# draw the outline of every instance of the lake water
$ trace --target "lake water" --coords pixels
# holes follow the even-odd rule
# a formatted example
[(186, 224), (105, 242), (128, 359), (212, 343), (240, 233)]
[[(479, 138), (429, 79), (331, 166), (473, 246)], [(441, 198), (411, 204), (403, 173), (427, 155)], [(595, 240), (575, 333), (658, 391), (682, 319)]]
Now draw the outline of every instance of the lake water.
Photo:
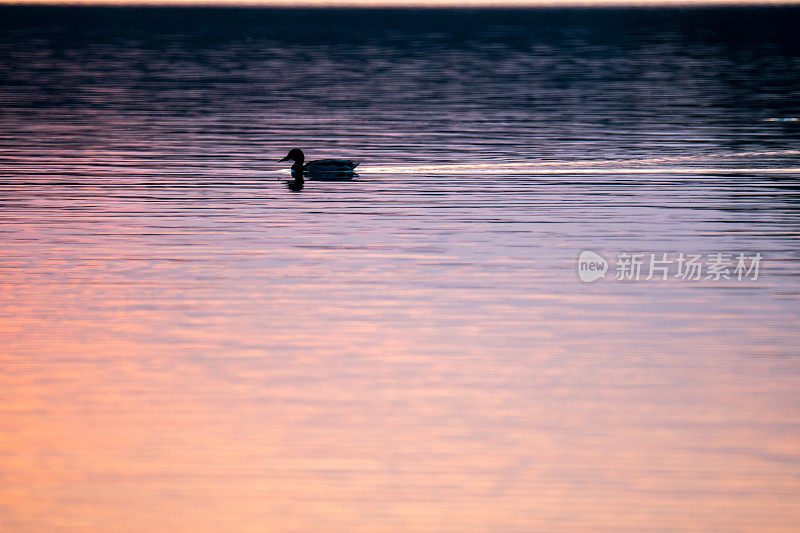
[[(370, 11), (42, 8), (2, 7), (0, 16), (0, 531), (283, 531), (287, 532), (796, 531), (800, 528), (800, 41), (798, 8), (682, 10)], [(353, 181), (307, 181), (301, 192), (288, 189), (286, 164), (275, 162), (295, 146), (311, 157), (344, 157), (362, 161)], [(580, 281), (578, 256), (592, 250), (608, 262), (604, 279)], [(695, 255), (702, 275), (691, 280), (679, 259)], [(641, 261), (640, 277), (626, 267)]]

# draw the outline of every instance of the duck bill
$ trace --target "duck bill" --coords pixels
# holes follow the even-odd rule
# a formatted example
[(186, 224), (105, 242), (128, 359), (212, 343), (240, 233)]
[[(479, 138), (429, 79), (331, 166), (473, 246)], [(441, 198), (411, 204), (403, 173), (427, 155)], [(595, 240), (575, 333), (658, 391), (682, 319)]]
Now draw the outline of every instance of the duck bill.
[(278, 161), (278, 162), (282, 162), (291, 160), (288, 155), (287, 156), (279, 160)]

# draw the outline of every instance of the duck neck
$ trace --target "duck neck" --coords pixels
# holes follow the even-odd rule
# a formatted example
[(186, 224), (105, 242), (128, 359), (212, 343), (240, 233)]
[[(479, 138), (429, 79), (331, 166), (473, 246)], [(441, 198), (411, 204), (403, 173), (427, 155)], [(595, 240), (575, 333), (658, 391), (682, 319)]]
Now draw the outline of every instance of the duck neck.
[(297, 150), (298, 153), (295, 155), (295, 159), (293, 159), (294, 163), (292, 166), (292, 171), (302, 171), (304, 168), (304, 155), (301, 151)]

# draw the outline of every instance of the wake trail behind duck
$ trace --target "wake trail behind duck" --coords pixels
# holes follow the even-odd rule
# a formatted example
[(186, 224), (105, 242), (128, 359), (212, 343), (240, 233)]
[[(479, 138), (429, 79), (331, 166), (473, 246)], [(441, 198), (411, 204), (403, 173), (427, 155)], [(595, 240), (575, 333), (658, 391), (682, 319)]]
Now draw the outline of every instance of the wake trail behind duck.
[(565, 161), (541, 160), (526, 162), (487, 162), (440, 164), (396, 165), (374, 165), (364, 164), (358, 170), (363, 173), (382, 174), (414, 174), (418, 173), (446, 175), (450, 174), (469, 173), (508, 175), (533, 173), (542, 174), (634, 174), (665, 173), (670, 174), (755, 173), (786, 174), (800, 173), (800, 165), (788, 164), (783, 160), (779, 166), (767, 167), (751, 166), (755, 159), (769, 157), (780, 157), (800, 155), (800, 150), (776, 150), (694, 155), (622, 159), (596, 159)]

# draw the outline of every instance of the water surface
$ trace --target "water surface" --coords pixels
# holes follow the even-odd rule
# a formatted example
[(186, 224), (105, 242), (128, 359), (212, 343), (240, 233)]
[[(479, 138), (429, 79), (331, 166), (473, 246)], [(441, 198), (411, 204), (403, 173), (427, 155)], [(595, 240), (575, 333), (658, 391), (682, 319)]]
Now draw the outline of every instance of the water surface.
[[(373, 11), (3, 8), (0, 37), (0, 381), (0, 531), (486, 531), (711, 530), (790, 531), (800, 529), (799, 227), (800, 223), (800, 46), (796, 8), (687, 10)], [(763, 255), (759, 278), (615, 281), (619, 253)], [(289, 191), (280, 157), (297, 145), (312, 157), (346, 157), (363, 161), (353, 182), (307, 182), (301, 192)], [(586, 284), (578, 280), (577, 257), (585, 249), (602, 254), (611, 264), (605, 279)]]

